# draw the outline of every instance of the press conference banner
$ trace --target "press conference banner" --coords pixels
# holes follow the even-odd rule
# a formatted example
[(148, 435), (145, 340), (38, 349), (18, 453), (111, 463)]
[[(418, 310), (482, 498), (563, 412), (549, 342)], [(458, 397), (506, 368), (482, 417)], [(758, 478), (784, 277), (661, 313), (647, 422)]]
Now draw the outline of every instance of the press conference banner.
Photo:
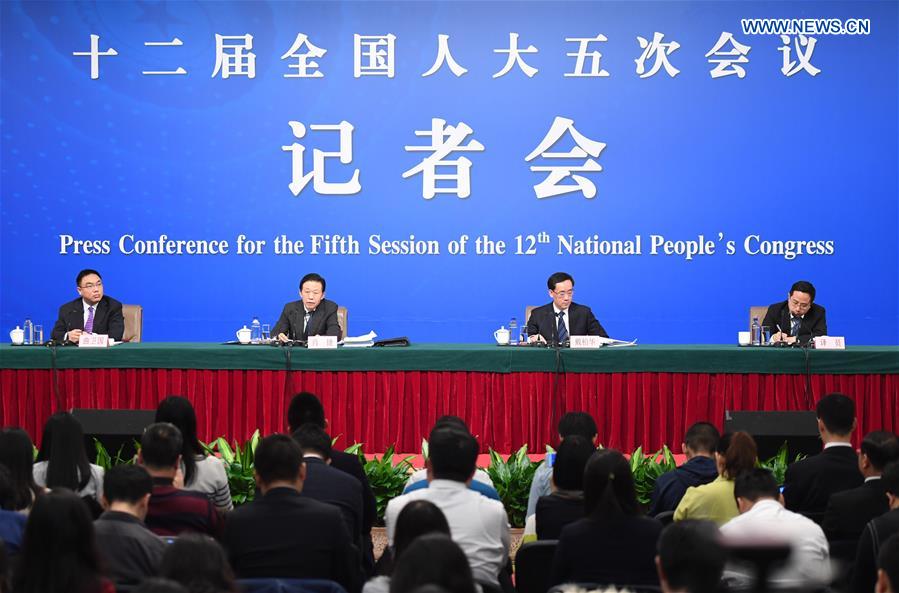
[(223, 341), (255, 316), (273, 324), (284, 303), (297, 298), (299, 278), (311, 271), (327, 278), (327, 297), (349, 308), (349, 334), (407, 335), (414, 341), (488, 342), (494, 330), (547, 300), (546, 278), (563, 270), (575, 276), (574, 301), (590, 305), (611, 336), (646, 343), (731, 343), (748, 325), (748, 307), (784, 300), (793, 281), (810, 280), (827, 311), (829, 331), (853, 344), (899, 344), (899, 192), (897, 187), (899, 3), (881, 2), (2, 2), (0, 78), (1, 321), (7, 331), (29, 317), (49, 330), (60, 304), (75, 297), (75, 276), (82, 267), (100, 270), (107, 295), (144, 307), (144, 341)]

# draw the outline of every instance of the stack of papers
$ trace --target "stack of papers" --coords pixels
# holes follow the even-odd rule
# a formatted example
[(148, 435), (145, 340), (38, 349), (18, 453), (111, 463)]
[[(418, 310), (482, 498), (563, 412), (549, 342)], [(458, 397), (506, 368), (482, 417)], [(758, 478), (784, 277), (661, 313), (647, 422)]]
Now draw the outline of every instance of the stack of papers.
[(637, 339), (630, 341), (626, 341), (609, 338), (600, 337), (600, 343), (604, 346), (619, 347), (632, 346), (636, 345)]
[(370, 333), (361, 336), (353, 337), (347, 337), (340, 343), (345, 347), (357, 347), (361, 348), (368, 347), (372, 347), (377, 334), (373, 331), (368, 332)]

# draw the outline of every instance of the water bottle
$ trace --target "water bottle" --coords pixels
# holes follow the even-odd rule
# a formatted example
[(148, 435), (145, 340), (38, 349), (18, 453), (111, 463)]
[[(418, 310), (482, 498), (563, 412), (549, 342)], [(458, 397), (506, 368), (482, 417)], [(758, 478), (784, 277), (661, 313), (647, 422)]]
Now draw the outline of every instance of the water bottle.
[(33, 338), (34, 340), (33, 331), (33, 324), (30, 318), (26, 318), (23, 325), (24, 333), (24, 344), (29, 345), (33, 344)]
[(751, 328), (751, 344), (754, 346), (761, 346), (761, 329), (758, 317), (753, 317)]
[(509, 323), (510, 343), (515, 344), (519, 342), (520, 337), (518, 333), (518, 327), (517, 320), (514, 316)]
[(261, 324), (257, 316), (254, 316), (251, 325), (251, 343), (259, 344), (262, 340)]

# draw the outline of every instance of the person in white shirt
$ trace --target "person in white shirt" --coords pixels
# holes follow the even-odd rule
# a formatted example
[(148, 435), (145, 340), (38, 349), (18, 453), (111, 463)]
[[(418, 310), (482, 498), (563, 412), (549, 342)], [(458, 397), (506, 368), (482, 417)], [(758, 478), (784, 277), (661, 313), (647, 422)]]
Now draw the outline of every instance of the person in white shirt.
[(34, 482), (39, 486), (51, 489), (66, 488), (73, 491), (81, 497), (89, 497), (96, 501), (91, 511), (99, 515), (99, 501), (103, 491), (104, 469), (89, 462), (84, 443), (84, 435), (81, 425), (72, 414), (65, 412), (57, 412), (48, 419), (44, 426), (41, 445), (33, 470)]
[(457, 428), (444, 427), (433, 430), (429, 436), (429, 456), (427, 464), (429, 487), (397, 497), (389, 502), (385, 514), (388, 542), (393, 546), (397, 517), (404, 507), (413, 500), (427, 500), (435, 504), (446, 517), (453, 539), (465, 553), (476, 581), (498, 586), (500, 572), (507, 563), (510, 540), (508, 519), (502, 503), (483, 496), (469, 489), (468, 485), (475, 473), (478, 450), (477, 442), (472, 435)]
[[(828, 542), (821, 527), (807, 517), (784, 508), (778, 484), (770, 470), (757, 468), (737, 476), (734, 486), (734, 494), (740, 514), (720, 527), (726, 545), (788, 544), (792, 550), (785, 563), (772, 571), (768, 584), (769, 588), (811, 588), (828, 583), (830, 579), (829, 549)], [(752, 571), (745, 566), (730, 562), (725, 571), (725, 578), (737, 589), (750, 585)]]

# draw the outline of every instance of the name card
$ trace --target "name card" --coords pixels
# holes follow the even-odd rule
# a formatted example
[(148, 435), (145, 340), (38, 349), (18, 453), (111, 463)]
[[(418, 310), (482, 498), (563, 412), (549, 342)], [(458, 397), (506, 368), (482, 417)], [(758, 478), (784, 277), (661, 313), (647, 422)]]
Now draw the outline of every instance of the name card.
[(104, 348), (108, 347), (109, 343), (108, 335), (102, 334), (92, 334), (82, 333), (79, 340), (78, 346), (86, 348)]
[(584, 335), (578, 336), (572, 335), (570, 338), (570, 348), (575, 349), (599, 349), (602, 345), (601, 336), (590, 336)]
[(336, 349), (338, 340), (336, 336), (308, 336), (307, 347), (310, 349)]
[(845, 337), (824, 336), (814, 337), (814, 345), (816, 350), (844, 350), (846, 346), (845, 345)]

